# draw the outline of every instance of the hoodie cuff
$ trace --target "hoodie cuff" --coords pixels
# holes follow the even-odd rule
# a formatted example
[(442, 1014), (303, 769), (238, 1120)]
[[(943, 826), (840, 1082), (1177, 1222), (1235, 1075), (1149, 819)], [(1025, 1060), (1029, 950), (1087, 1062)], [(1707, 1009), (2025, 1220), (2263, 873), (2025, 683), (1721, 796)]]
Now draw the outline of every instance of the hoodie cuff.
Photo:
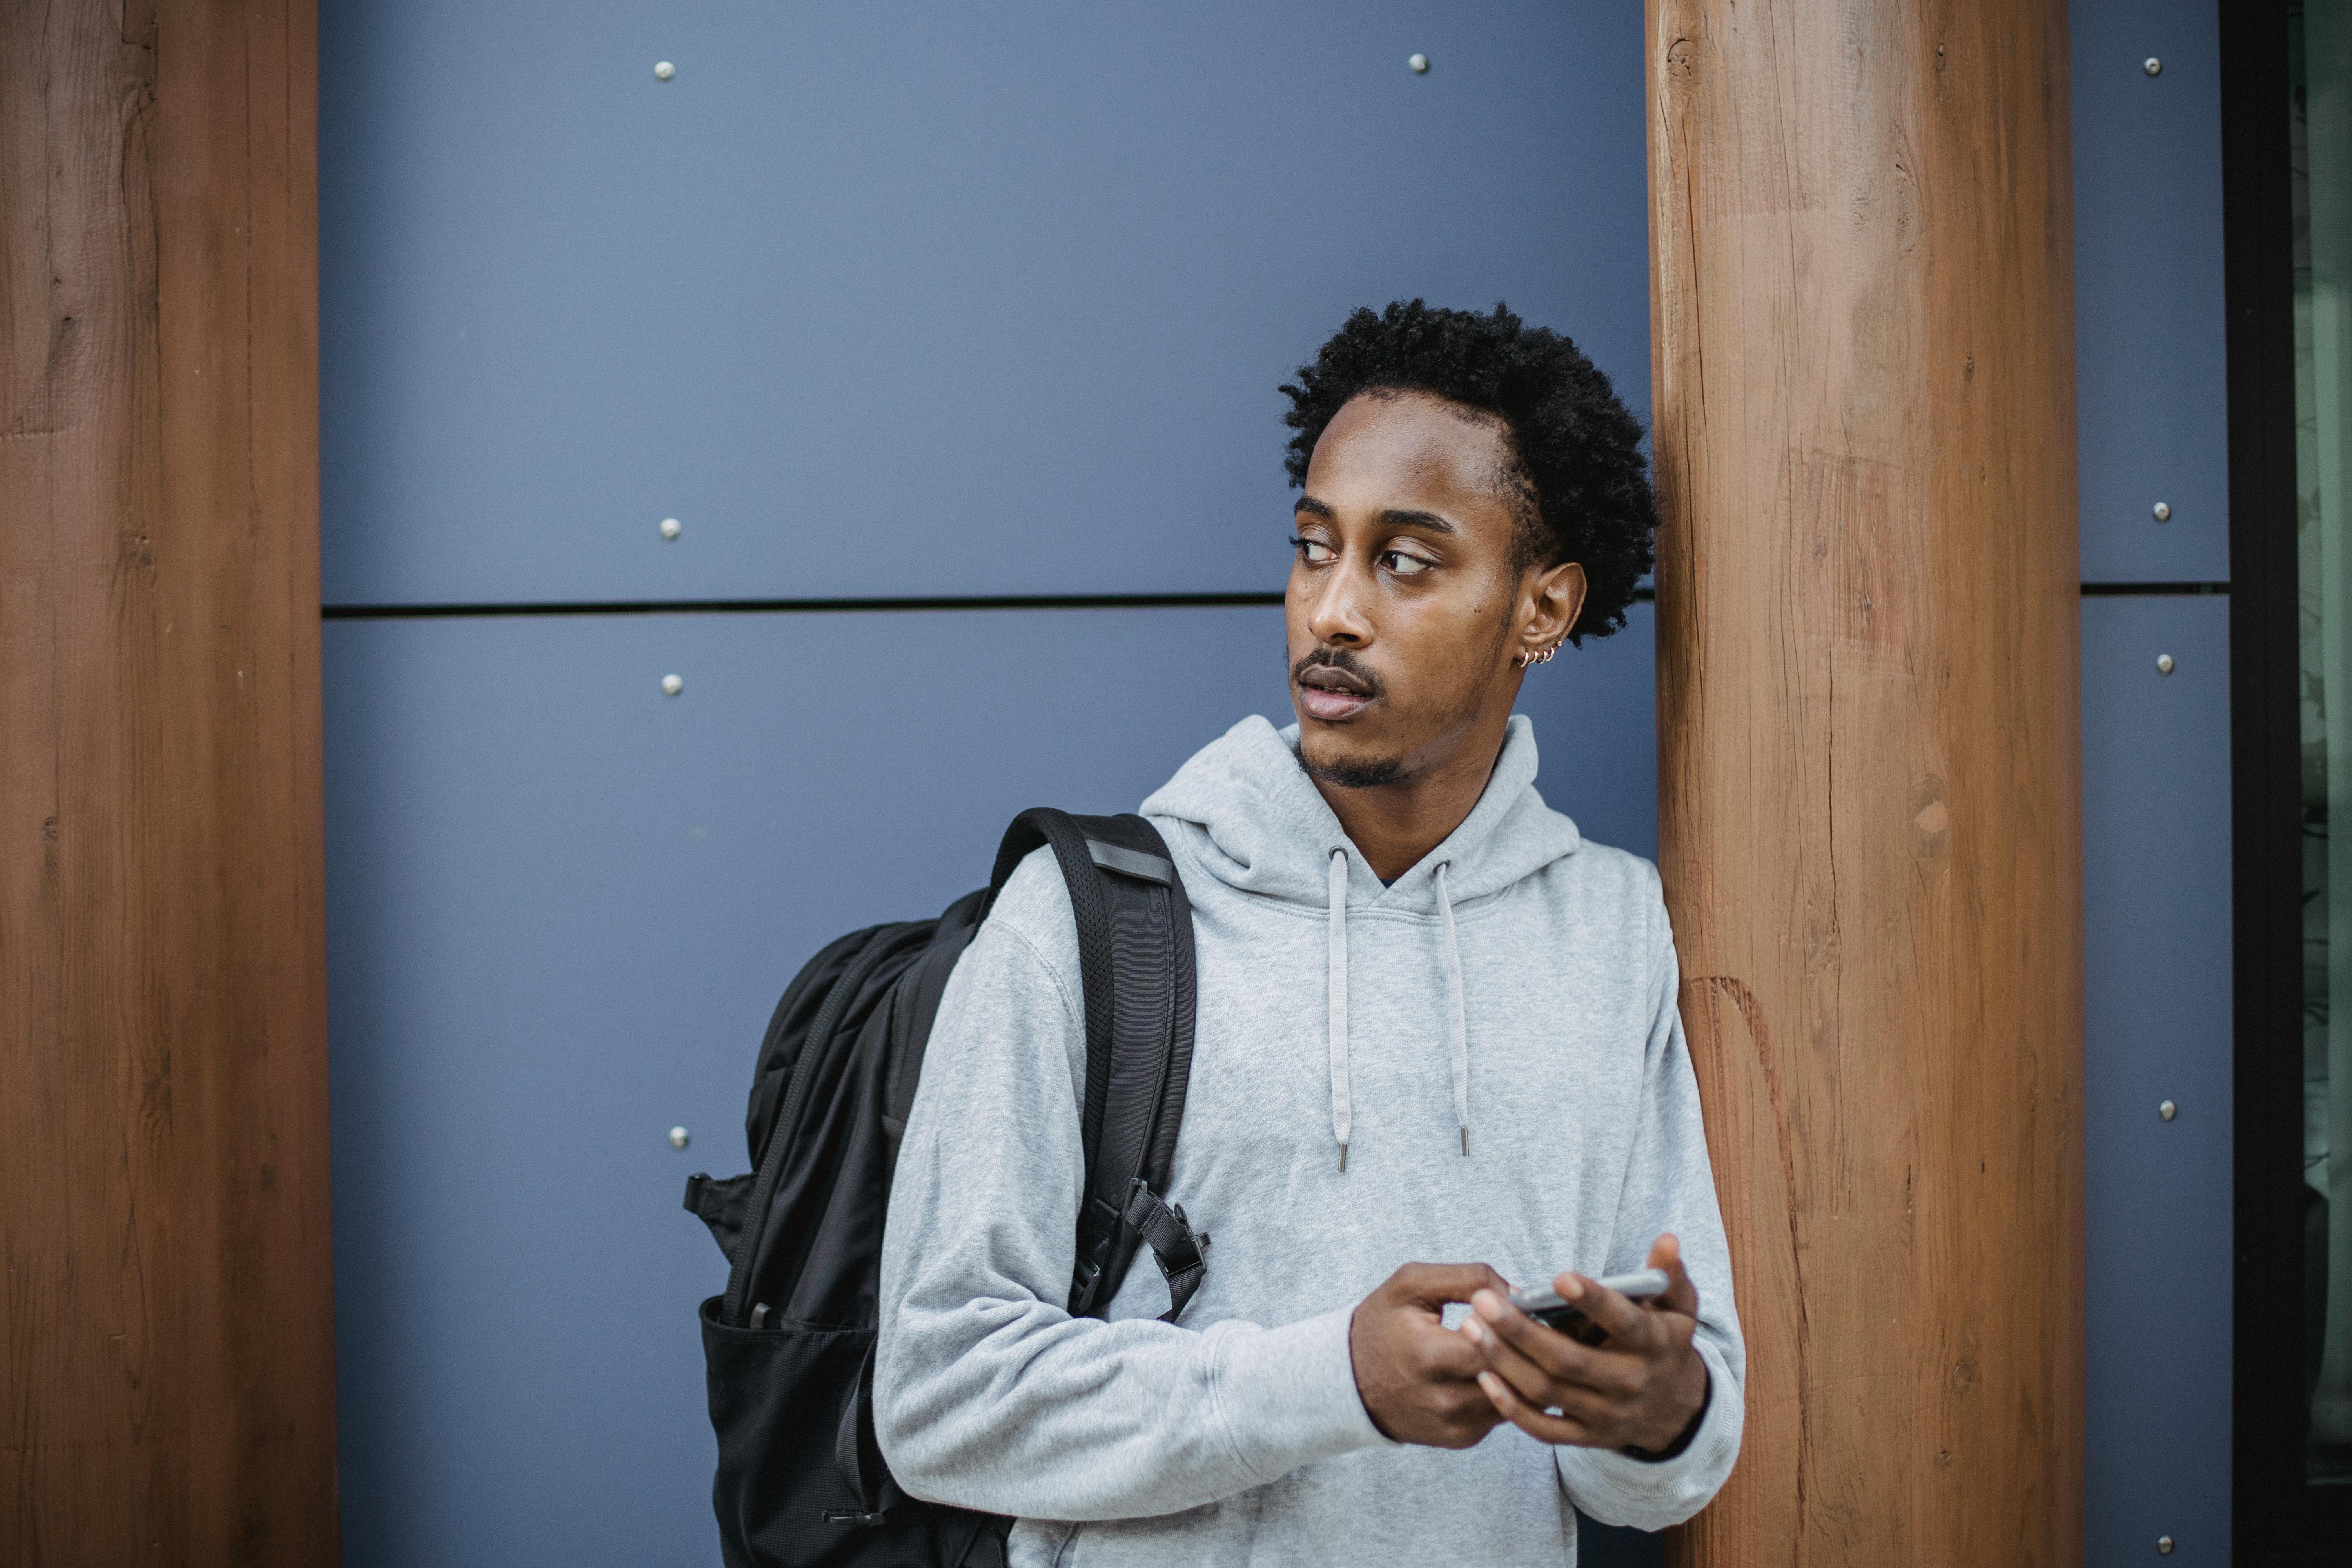
[(1720, 1350), (1703, 1339), (1695, 1345), (1711, 1378), (1708, 1401), (1685, 1448), (1673, 1457), (1648, 1460), (1617, 1450), (1563, 1448), (1554, 1450), (1577, 1505), (1603, 1522), (1654, 1531), (1685, 1521), (1710, 1500), (1727, 1477), (1737, 1458), (1744, 1428), (1744, 1391), (1722, 1360)]
[(1372, 1424), (1357, 1390), (1349, 1340), (1352, 1306), (1275, 1329), (1220, 1335), (1215, 1378), (1216, 1409), (1235, 1455), (1262, 1484), (1302, 1465), (1366, 1447), (1393, 1446)]

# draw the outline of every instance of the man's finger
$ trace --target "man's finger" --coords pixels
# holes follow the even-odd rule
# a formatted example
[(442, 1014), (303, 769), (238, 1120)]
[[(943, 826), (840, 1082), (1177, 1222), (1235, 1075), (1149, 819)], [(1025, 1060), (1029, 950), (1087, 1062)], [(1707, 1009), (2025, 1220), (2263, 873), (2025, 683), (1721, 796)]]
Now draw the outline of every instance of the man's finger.
[(1698, 1314), (1698, 1297), (1694, 1284), (1690, 1281), (1681, 1258), (1678, 1237), (1671, 1233), (1659, 1235), (1650, 1250), (1648, 1266), (1664, 1271), (1669, 1278), (1668, 1289), (1656, 1301), (1656, 1305), (1695, 1319)]
[(1616, 1343), (1629, 1347), (1646, 1343), (1655, 1329), (1648, 1313), (1622, 1294), (1578, 1275), (1562, 1274), (1554, 1281), (1554, 1290), (1578, 1307)]
[(1487, 1363), (1478, 1346), (1463, 1334), (1446, 1331), (1433, 1325), (1417, 1331), (1413, 1342), (1418, 1359), (1417, 1370), (1424, 1376), (1470, 1380)]
[(1507, 1293), (1509, 1286), (1491, 1267), (1485, 1264), (1436, 1265), (1433, 1264), (1411, 1264), (1398, 1269), (1391, 1281), (1405, 1302), (1433, 1308), (1454, 1302), (1466, 1302), (1481, 1289)]
[(1479, 1385), (1497, 1411), (1507, 1419), (1538, 1440), (1550, 1445), (1592, 1446), (1590, 1430), (1584, 1424), (1570, 1416), (1551, 1416), (1528, 1404), (1512, 1392), (1508, 1385), (1493, 1371), (1481, 1373)]
[(1519, 1352), (1557, 1380), (1592, 1385), (1596, 1377), (1595, 1352), (1535, 1321), (1512, 1304), (1501, 1292), (1491, 1292), (1474, 1297), (1474, 1309), (1486, 1330)]
[(1475, 1318), (1465, 1329), (1483, 1356), (1486, 1369), (1501, 1375), (1513, 1392), (1536, 1409), (1558, 1408), (1565, 1415), (1588, 1424), (1610, 1415), (1613, 1407), (1607, 1392), (1554, 1378)]

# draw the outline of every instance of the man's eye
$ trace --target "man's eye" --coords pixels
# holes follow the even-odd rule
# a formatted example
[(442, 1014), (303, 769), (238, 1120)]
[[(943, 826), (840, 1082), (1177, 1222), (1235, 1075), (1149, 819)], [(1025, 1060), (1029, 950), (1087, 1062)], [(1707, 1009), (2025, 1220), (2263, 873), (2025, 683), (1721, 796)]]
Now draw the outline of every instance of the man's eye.
[(1337, 559), (1337, 552), (1322, 542), (1302, 538), (1293, 538), (1290, 542), (1304, 561), (1310, 564), (1326, 564)]
[(1400, 551), (1391, 551), (1383, 553), (1381, 559), (1388, 570), (1398, 576), (1412, 576), (1433, 567), (1433, 563), (1413, 554)]

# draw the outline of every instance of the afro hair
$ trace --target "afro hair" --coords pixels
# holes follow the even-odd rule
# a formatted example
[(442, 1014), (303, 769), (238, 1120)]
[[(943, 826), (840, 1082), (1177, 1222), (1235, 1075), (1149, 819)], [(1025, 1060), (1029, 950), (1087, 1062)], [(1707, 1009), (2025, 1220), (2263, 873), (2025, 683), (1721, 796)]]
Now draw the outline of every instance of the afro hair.
[(1521, 569), (1576, 561), (1586, 573), (1589, 592), (1570, 640), (1607, 636), (1622, 626), (1639, 580), (1653, 569), (1656, 509), (1640, 445), (1643, 432), (1603, 374), (1566, 337), (1524, 322), (1499, 302), (1491, 315), (1433, 307), (1417, 299), (1391, 303), (1380, 312), (1360, 307), (1283, 391), (1293, 403), (1284, 423), (1295, 431), (1285, 465), (1292, 486), (1303, 487), (1315, 445), (1341, 407), (1360, 394), (1424, 392), (1497, 417), (1506, 429), (1530, 505), (1523, 505), (1517, 546)]

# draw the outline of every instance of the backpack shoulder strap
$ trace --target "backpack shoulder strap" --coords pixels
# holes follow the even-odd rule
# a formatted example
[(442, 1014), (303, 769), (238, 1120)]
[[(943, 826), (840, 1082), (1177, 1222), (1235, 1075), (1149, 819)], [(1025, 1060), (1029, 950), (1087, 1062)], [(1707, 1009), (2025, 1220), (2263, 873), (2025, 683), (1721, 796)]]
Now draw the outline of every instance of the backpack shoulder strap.
[(1164, 1320), (1174, 1321), (1203, 1278), (1202, 1242), (1165, 1193), (1182, 1112), (1192, 1049), (1195, 990), (1192, 920), (1180, 877), (1159, 833), (1141, 816), (1078, 817), (1039, 807), (1016, 817), (1001, 847), (990, 889), (990, 902), (1023, 858), (1041, 845), (1052, 847), (1070, 895), (1077, 932), (1087, 1047), (1082, 1126), (1086, 1166), (1069, 1309), (1076, 1315), (1102, 1315), (1121, 1282), (1139, 1246), (1150, 1246), (1170, 1288), (1171, 1305)]

